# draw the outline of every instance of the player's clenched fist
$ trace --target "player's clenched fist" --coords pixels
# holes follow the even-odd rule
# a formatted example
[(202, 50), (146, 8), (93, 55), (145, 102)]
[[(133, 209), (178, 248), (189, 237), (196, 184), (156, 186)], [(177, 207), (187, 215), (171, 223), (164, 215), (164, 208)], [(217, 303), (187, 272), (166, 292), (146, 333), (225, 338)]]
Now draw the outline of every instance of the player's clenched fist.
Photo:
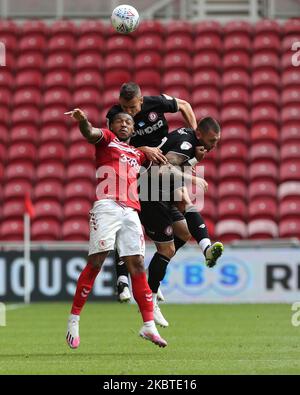
[(198, 162), (199, 162), (204, 158), (206, 153), (207, 153), (207, 150), (202, 146), (200, 146), (195, 148), (195, 156)]
[(87, 119), (86, 115), (85, 114), (81, 109), (77, 108), (74, 109), (74, 110), (64, 113), (67, 115), (69, 115), (77, 121), (79, 122)]

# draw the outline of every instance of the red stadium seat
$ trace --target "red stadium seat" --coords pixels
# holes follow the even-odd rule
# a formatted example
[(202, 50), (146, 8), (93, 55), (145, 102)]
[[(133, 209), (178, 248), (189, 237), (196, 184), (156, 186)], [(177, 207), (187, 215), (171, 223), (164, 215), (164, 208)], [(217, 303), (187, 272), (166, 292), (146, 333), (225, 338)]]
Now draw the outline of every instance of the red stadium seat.
[(89, 212), (91, 209), (91, 203), (84, 199), (80, 200), (81, 199), (77, 199), (69, 202), (64, 205), (64, 219), (65, 221), (71, 219), (77, 219), (81, 218), (86, 220), (87, 222), (89, 219)]
[(39, 108), (41, 102), (41, 98), (42, 96), (40, 90), (36, 88), (21, 88), (15, 92), (13, 99), (13, 102), (14, 108), (18, 106), (29, 105), (34, 105)]
[(0, 230), (0, 237), (2, 241), (19, 241), (23, 240), (24, 237), (23, 232), (23, 219), (21, 220), (10, 220), (4, 221), (1, 223)]
[(247, 237), (247, 227), (245, 223), (243, 221), (235, 219), (225, 219), (227, 220), (222, 220), (217, 223), (215, 231), (215, 236), (220, 239), (224, 242), (230, 242), (237, 239), (243, 239)]
[(281, 146), (280, 154), (281, 162), (288, 161), (295, 159), (296, 160), (300, 158), (300, 143), (299, 141), (297, 142), (287, 142), (282, 145)]
[(283, 183), (279, 185), (278, 192), (278, 198), (279, 196), (280, 201), (296, 199), (299, 199), (300, 195), (300, 182), (296, 181), (289, 181)]
[(280, 97), (278, 91), (275, 87), (271, 86), (267, 86), (259, 87), (259, 86), (252, 90), (252, 105), (269, 104), (276, 106), (280, 103)]
[(34, 192), (34, 198), (35, 202), (37, 202), (50, 199), (54, 199), (59, 202), (61, 202), (63, 198), (64, 194), (64, 189), (63, 185), (60, 181), (56, 180), (48, 180), (44, 181), (40, 180), (35, 187)]
[(249, 68), (250, 62), (250, 57), (248, 53), (243, 50), (234, 50), (224, 54), (223, 61), (223, 69), (226, 70), (234, 68), (243, 68), (246, 70), (250, 69)]
[(23, 198), (16, 200), (12, 200), (5, 202), (3, 206), (2, 217), (4, 221), (8, 220), (17, 219), (22, 219), (25, 212), (25, 209), (24, 198)]
[(33, 34), (27, 35), (21, 38), (18, 44), (18, 49), (19, 53), (23, 53), (26, 51), (40, 51), (42, 54), (44, 51), (46, 47), (47, 49), (47, 41), (43, 33), (35, 33)]
[(208, 33), (213, 33), (221, 35), (222, 34), (222, 30), (223, 28), (219, 21), (213, 20), (202, 20), (204, 21), (196, 22), (194, 26), (194, 30), (196, 35), (200, 35)]
[(10, 89), (8, 88), (10, 87), (1, 87), (0, 94), (0, 107), (5, 106), (9, 107), (11, 105), (12, 99), (12, 94)]
[(300, 179), (300, 163), (299, 159), (297, 160), (293, 159), (295, 160), (290, 161), (286, 161), (280, 165), (280, 182), (291, 181), (299, 181)]
[(69, 89), (71, 85), (72, 81), (72, 76), (70, 72), (66, 70), (59, 70), (55, 71), (52, 71), (48, 73), (45, 77), (44, 82), (44, 86), (46, 90), (50, 89), (51, 88), (62, 88)]
[(155, 34), (163, 36), (164, 31), (164, 27), (162, 23), (158, 20), (142, 20), (140, 23), (138, 30), (139, 36), (141, 35), (141, 36), (155, 33)]
[(249, 201), (250, 201), (256, 198), (263, 197), (270, 197), (274, 199), (274, 201), (277, 197), (277, 186), (276, 181), (272, 180), (262, 179), (263, 180), (257, 179), (259, 180), (255, 180), (250, 183), (248, 193), (249, 197)]
[(280, 49), (280, 38), (277, 32), (264, 32), (264, 33), (256, 35), (253, 42), (253, 48), (254, 52), (262, 51), (262, 52), (271, 50), (275, 53), (279, 53)]
[(57, 52), (50, 54), (47, 58), (46, 63), (45, 65), (48, 72), (56, 70), (56, 71), (60, 69), (71, 70), (73, 66), (73, 57), (71, 53), (69, 52), (63, 52), (59, 51), (61, 52)]
[(54, 36), (49, 39), (47, 46), (47, 48), (49, 52), (68, 51), (72, 52), (74, 47), (75, 47), (75, 38), (68, 33), (69, 34), (63, 33)]
[(256, 220), (250, 221), (248, 224), (248, 235), (250, 239), (270, 239), (278, 237), (278, 229), (277, 225), (274, 221), (267, 219), (258, 219)]
[(65, 202), (72, 201), (72, 200), (77, 201), (87, 200), (90, 203), (95, 200), (96, 195), (96, 191), (95, 180), (92, 181), (92, 182), (86, 179), (81, 179), (83, 180), (75, 180), (70, 182), (66, 185), (65, 192)]
[(257, 142), (252, 144), (250, 149), (249, 156), (250, 161), (253, 162), (259, 160), (270, 160), (275, 162), (273, 163), (278, 163), (279, 159), (279, 152), (276, 144), (272, 142), (263, 142), (259, 141)]
[(20, 27), (22, 36), (34, 34), (42, 34), (46, 36), (48, 33), (48, 27), (44, 21), (40, 20), (29, 20), (22, 23), (22, 25)]
[(281, 119), (283, 123), (289, 122), (291, 121), (300, 122), (300, 103), (296, 103), (298, 104), (290, 104), (283, 107), (281, 111)]
[(272, 121), (268, 122), (269, 121), (264, 121), (262, 122), (258, 122), (254, 124), (253, 125), (251, 131), (251, 139), (254, 141), (272, 141), (276, 142), (278, 141), (279, 131), (277, 127)]
[(278, 73), (273, 68), (269, 67), (266, 68), (253, 71), (252, 76), (252, 84), (254, 88), (259, 87), (261, 87), (265, 85), (268, 86), (274, 86), (276, 89), (280, 84), (280, 79)]
[(37, 168), (36, 173), (38, 181), (39, 182), (47, 180), (56, 180), (62, 182), (64, 182), (65, 178), (65, 169), (63, 164), (58, 162), (53, 162), (55, 163), (46, 163), (40, 164)]
[(227, 181), (219, 182), (218, 187), (218, 197), (219, 201), (223, 200), (225, 198), (229, 198), (233, 197), (243, 199), (245, 202), (247, 199), (247, 186), (245, 182), (241, 180), (225, 180)]
[(277, 167), (275, 163), (269, 160), (258, 160), (253, 163), (250, 164), (249, 171), (249, 178), (251, 182), (257, 179), (264, 179), (264, 180), (268, 179), (272, 180), (276, 182), (278, 177), (278, 172)]
[(191, 83), (190, 76), (190, 74), (186, 71), (181, 70), (181, 71), (177, 70), (177, 71), (168, 71), (163, 75), (162, 82), (163, 89), (166, 90), (170, 87), (178, 87), (182, 86), (185, 87), (189, 87)]
[(118, 103), (120, 90), (118, 87), (113, 87), (115, 88), (112, 88), (105, 90), (101, 98), (102, 103), (104, 108), (109, 108)]
[(91, 71), (82, 71), (77, 73), (73, 82), (75, 90), (80, 88), (87, 87), (93, 87), (99, 89), (99, 90), (103, 88), (103, 80), (101, 75), (97, 71), (93, 70)]
[(279, 236), (284, 238), (289, 237), (295, 237), (299, 238), (300, 230), (300, 218), (290, 218), (280, 221), (279, 228)]
[(135, 73), (135, 77), (134, 79), (136, 83), (142, 87), (150, 86), (154, 88), (159, 88), (160, 90), (161, 84), (161, 75), (158, 71), (152, 70), (146, 70), (144, 71), (138, 71)]
[(164, 48), (166, 52), (179, 51), (186, 51), (187, 53), (191, 53), (193, 48), (193, 42), (191, 37), (189, 34), (177, 33), (179, 34), (167, 36), (165, 40), (164, 47)]
[(46, 106), (61, 105), (66, 106), (66, 104), (71, 105), (72, 101), (71, 94), (68, 89), (64, 88), (54, 87), (55, 88), (48, 89), (45, 93), (43, 99), (43, 105)]
[(6, 126), (2, 125), (0, 125), (0, 143), (4, 144), (5, 146), (8, 142), (9, 138), (8, 132), (8, 128)]
[(26, 194), (30, 193), (32, 188), (31, 181), (26, 179), (20, 180), (22, 179), (18, 180), (12, 179), (13, 180), (8, 179), (8, 180), (5, 184), (3, 191), (3, 197), (6, 202), (10, 200), (23, 200), (24, 202), (24, 196), (26, 196)]
[(281, 64), (281, 69), (285, 71), (290, 71), (294, 70), (293, 59), (292, 55), (290, 51), (286, 52), (287, 53), (282, 54), (281, 59), (280, 66)]
[(189, 70), (191, 67), (192, 61), (191, 57), (187, 52), (179, 51), (175, 51), (165, 55), (163, 62), (163, 68), (165, 72), (166, 72), (172, 69), (183, 70)]
[(243, 162), (237, 161), (233, 161), (231, 162), (227, 162), (223, 164), (219, 168), (219, 181), (230, 180), (230, 181), (238, 179), (245, 181), (247, 181), (247, 167), (245, 163)]
[(299, 17), (297, 18), (292, 18), (285, 21), (283, 25), (283, 31), (287, 36), (287, 34), (298, 33), (300, 34), (300, 21)]
[(28, 162), (19, 160), (18, 162), (13, 163), (6, 166), (5, 176), (7, 181), (14, 180), (27, 180), (31, 182), (34, 180), (35, 173), (33, 164)]
[(300, 33), (292, 33), (294, 34), (290, 34), (283, 38), (281, 46), (281, 50), (284, 52), (291, 51), (292, 47), (295, 42), (299, 42), (300, 40)]
[(194, 56), (192, 62), (192, 67), (195, 72), (204, 68), (205, 69), (214, 68), (218, 70), (221, 66), (222, 64), (220, 55), (216, 52), (212, 50), (204, 50), (206, 51), (197, 52)]
[(284, 201), (280, 203), (279, 211), (280, 221), (284, 219), (290, 218), (292, 220), (296, 218), (300, 219), (300, 197), (296, 198), (298, 199), (293, 198), (291, 199), (287, 199)]
[[(118, 87), (119, 89), (122, 84), (131, 80), (131, 73), (127, 70), (122, 70), (124, 71), (118, 70), (114, 70), (110, 71), (106, 71), (104, 75), (104, 84), (106, 89), (108, 89), (112, 87)], [(145, 71), (146, 74), (149, 71)], [(152, 81), (148, 81), (149, 84)], [(137, 80), (136, 83), (138, 83)]]
[(124, 48), (125, 49), (129, 52), (127, 53), (132, 53), (134, 48), (134, 41), (131, 36), (127, 35), (116, 35), (118, 36), (113, 36), (108, 38), (106, 41), (106, 51), (109, 55), (109, 53), (118, 52), (116, 53), (124, 52)]
[(16, 35), (18, 30), (17, 24), (13, 21), (9, 19), (1, 19), (0, 22), (0, 31), (3, 33), (7, 33), (9, 34)]
[(10, 146), (8, 150), (8, 160), (10, 164), (21, 161), (20, 160), (21, 158), (23, 162), (27, 161), (35, 164), (37, 152), (34, 144), (30, 142), (22, 142), (20, 143), (16, 143)]
[(296, 142), (299, 141), (300, 135), (300, 127), (299, 122), (290, 122), (282, 126), (281, 137), (281, 142), (294, 141)]
[(187, 88), (183, 87), (170, 87), (167, 91), (163, 92), (169, 96), (177, 98), (188, 101), (189, 103), (190, 97), (189, 91)]
[(193, 27), (192, 26), (189, 22), (180, 20), (176, 20), (171, 23), (166, 24), (165, 28), (165, 32), (167, 36), (174, 35), (186, 34), (187, 36), (191, 36), (193, 31)]
[(291, 87), (283, 90), (282, 92), (281, 101), (282, 105), (286, 106), (287, 105), (296, 104), (300, 105), (300, 86), (298, 87)]
[(73, 101), (75, 106), (78, 107), (101, 104), (106, 101), (104, 99), (106, 93), (105, 91), (103, 95), (101, 95), (99, 90), (91, 87), (87, 88), (77, 89), (74, 93)]
[(225, 71), (222, 76), (222, 82), (223, 88), (225, 88), (233, 86), (237, 86), (248, 88), (250, 84), (250, 78), (248, 73), (243, 69), (235, 69), (233, 70)]
[(277, 201), (271, 197), (259, 197), (250, 201), (249, 202), (249, 220), (262, 219), (277, 219), (278, 212), (277, 205)]
[[(17, 88), (35, 87), (39, 90), (42, 84), (42, 74), (40, 70), (33, 70), (35, 71), (30, 70), (26, 70), (24, 71), (19, 71), (16, 76), (15, 84)], [(0, 86), (1, 84), (1, 79), (0, 81)], [(0, 76), (1, 78), (1, 73)]]
[(218, 89), (215, 87), (207, 87), (203, 88), (199, 87), (201, 88), (195, 88), (193, 91), (192, 95), (192, 99), (191, 101), (193, 104), (195, 106), (203, 104), (214, 104), (218, 106), (220, 103), (220, 95)]
[(254, 30), (255, 28), (255, 34), (268, 33), (268, 32), (280, 34), (281, 32), (281, 26), (276, 20), (268, 19), (260, 19), (259, 21), (255, 23)]
[(48, 125), (41, 128), (40, 133), (40, 144), (43, 144), (49, 142), (62, 142), (60, 143), (66, 144), (69, 138), (69, 134), (67, 130), (67, 127), (63, 124), (56, 124), (58, 125), (54, 125), (50, 126)]
[(77, 53), (80, 54), (93, 51), (96, 53), (102, 53), (104, 50), (105, 46), (105, 42), (104, 38), (101, 34), (89, 33), (90, 34), (85, 34), (79, 38), (79, 39), (77, 43)]
[(243, 34), (247, 36), (252, 34), (253, 28), (252, 24), (246, 21), (240, 20), (232, 20), (234, 21), (227, 22), (224, 26), (224, 33), (227, 35), (231, 34), (233, 35), (238, 33)]
[(143, 51), (156, 51), (157, 53), (161, 53), (164, 45), (162, 37), (161, 37), (156, 34), (152, 32), (152, 33), (144, 35), (139, 35), (135, 43), (135, 51), (136, 53), (140, 53)]
[(106, 26), (104, 26), (103, 22), (99, 20), (88, 19), (81, 22), (77, 27), (78, 34), (81, 36), (85, 35), (94, 34), (98, 34), (100, 35), (104, 33), (106, 28)]
[(31, 124), (35, 124), (38, 122), (39, 118), (39, 112), (37, 108), (31, 105), (23, 105), (13, 110), (11, 116), (11, 120), (14, 125), (19, 124), (26, 124), (24, 123)]
[(82, 106), (82, 108), (83, 112), (84, 111), (92, 125), (99, 125), (99, 107), (96, 105), (86, 105)]
[(220, 83), (220, 76), (217, 71), (206, 69), (208, 70), (203, 70), (195, 72), (192, 77), (192, 85), (194, 89), (198, 87), (208, 86), (213, 87), (211, 86), (218, 87)]
[(215, 181), (217, 177), (217, 170), (215, 161), (212, 160), (208, 158), (206, 158), (198, 164), (196, 166), (197, 170), (199, 166), (201, 168), (205, 171), (204, 172), (203, 174), (205, 179), (209, 181)]
[(232, 122), (236, 121), (239, 122), (243, 122), (246, 124), (250, 123), (249, 122), (249, 114), (248, 109), (244, 105), (235, 104), (231, 105), (227, 105), (226, 107), (222, 107), (221, 113), (221, 117), (222, 123), (228, 122)]
[(55, 199), (55, 201), (49, 198), (47, 199), (35, 202), (34, 207), (35, 214), (35, 218), (40, 219), (38, 220), (44, 219), (45, 221), (53, 219), (58, 221), (59, 222), (61, 221), (63, 213), (62, 207), (60, 203)]
[(115, 53), (109, 54), (105, 57), (104, 63), (104, 67), (106, 71), (115, 70), (131, 70), (133, 66), (133, 59), (131, 55), (127, 52), (123, 50)]
[(246, 143), (246, 145), (249, 141), (249, 133), (247, 128), (245, 124), (241, 122), (241, 123), (237, 122), (233, 122), (231, 123), (225, 123), (227, 124), (222, 127), (222, 142), (236, 141), (240, 141)]
[(63, 34), (71, 36), (75, 35), (76, 31), (76, 29), (75, 25), (72, 21), (64, 19), (60, 19), (62, 20), (57, 20), (53, 22), (50, 26), (49, 32), (51, 37), (52, 36), (63, 35)]
[(234, 86), (236, 87), (231, 87), (223, 89), (222, 94), (222, 103), (223, 105), (236, 104), (241, 104), (245, 106), (248, 106), (249, 102), (249, 94), (248, 90), (244, 87)]
[(13, 78), (12, 73), (8, 70), (7, 70), (2, 67), (1, 66), (0, 79), (0, 88), (8, 88), (10, 89), (13, 84)]
[(155, 69), (160, 70), (162, 62), (162, 58), (160, 54), (154, 51), (147, 51), (136, 55), (134, 59), (134, 67), (136, 71), (148, 69)]
[(265, 104), (263, 105), (259, 105), (252, 107), (251, 114), (251, 118), (252, 122), (257, 123), (255, 122), (269, 121), (273, 121), (274, 123), (278, 123), (279, 121), (279, 113), (277, 107), (274, 106), (270, 104)]
[(40, 52), (35, 51), (31, 51), (29, 52), (21, 53), (17, 60), (16, 67), (19, 70), (39, 70), (43, 69), (44, 65), (44, 57), (42, 53)]
[(253, 55), (251, 64), (252, 68), (256, 70), (261, 68), (270, 67), (276, 69), (274, 70), (278, 70), (280, 65), (279, 62), (279, 58), (277, 54), (272, 51), (267, 50), (262, 52), (256, 53)]
[(63, 240), (68, 241), (72, 240), (73, 241), (87, 241), (89, 237), (89, 225), (87, 220), (83, 219), (71, 219), (63, 222), (62, 235)]
[(46, 142), (46, 143), (42, 145), (39, 147), (38, 158), (38, 163), (40, 164), (43, 162), (60, 162), (64, 163), (66, 159), (67, 153), (66, 148), (64, 144), (60, 142)]
[(222, 41), (220, 36), (216, 33), (204, 33), (206, 34), (201, 34), (196, 36), (193, 43), (194, 46), (193, 49), (196, 53), (202, 51), (215, 51), (216, 53), (220, 53), (222, 48)]
[(229, 219), (240, 219), (244, 221), (246, 219), (247, 213), (247, 207), (245, 201), (237, 197), (232, 197), (232, 196), (228, 198), (224, 198), (218, 202), (218, 218), (220, 222), (220, 220)]
[(78, 143), (74, 143), (70, 146), (67, 159), (69, 163), (79, 161), (81, 160), (86, 161), (91, 161), (93, 164), (95, 160), (95, 148), (93, 145), (86, 142), (80, 143), (82, 142)]
[(219, 117), (218, 109), (213, 105), (199, 105), (201, 106), (196, 106), (194, 107), (194, 111), (196, 118), (196, 119), (200, 120), (202, 118), (210, 116), (216, 119), (220, 118)]
[(248, 34), (240, 33), (233, 33), (235, 34), (230, 34), (225, 36), (223, 47), (224, 47), (225, 52), (240, 50), (248, 51), (251, 47), (251, 39), (249, 35)]
[(240, 160), (242, 161), (247, 158), (247, 146), (244, 142), (238, 141), (230, 141), (226, 143), (222, 142), (221, 146), (218, 151), (219, 155), (219, 159), (222, 164), (223, 165), (225, 161), (236, 160)]
[(44, 126), (48, 126), (52, 124), (65, 123), (66, 125), (69, 121), (71, 119), (66, 115), (64, 113), (69, 110), (68, 106), (68, 102), (64, 104), (58, 105), (53, 105), (45, 107), (44, 108), (41, 115), (41, 121), (43, 125)]
[[(1, 108), (0, 109), (0, 124), (8, 125), (10, 118), (10, 113), (9, 109), (5, 108), (5, 107)], [(14, 114), (16, 117), (16, 112)]]
[(282, 86), (284, 89), (288, 87), (295, 87), (295, 86), (299, 87), (300, 85), (300, 73), (296, 70), (294, 68), (291, 70), (287, 70), (283, 71), (282, 76), (281, 83), (282, 81)]
[(98, 71), (103, 69), (104, 61), (102, 55), (98, 53), (91, 52), (91, 53), (87, 52), (82, 54), (81, 54), (76, 57), (75, 65), (75, 69), (77, 72), (85, 70), (94, 70)]
[(85, 179), (89, 180), (93, 182), (96, 178), (96, 174), (95, 165), (89, 161), (84, 162), (80, 161), (79, 163), (75, 162), (73, 162), (68, 166), (67, 171), (67, 179), (70, 181), (77, 180), (81, 180)]
[(59, 221), (52, 219), (47, 220), (45, 219), (37, 219), (39, 218), (35, 219), (32, 225), (31, 232), (32, 239), (35, 241), (41, 241), (39, 240), (48, 241), (60, 240), (61, 230), (61, 225)]

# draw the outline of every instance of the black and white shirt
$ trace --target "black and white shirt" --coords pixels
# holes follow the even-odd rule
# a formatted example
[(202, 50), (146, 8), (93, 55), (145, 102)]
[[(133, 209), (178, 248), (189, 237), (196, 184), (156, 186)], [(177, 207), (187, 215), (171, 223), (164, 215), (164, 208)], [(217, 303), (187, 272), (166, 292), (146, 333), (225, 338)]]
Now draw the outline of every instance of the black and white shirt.
[(164, 155), (170, 152), (176, 153), (185, 157), (185, 162), (190, 159), (195, 157), (195, 148), (201, 145), (195, 134), (194, 130), (189, 128), (180, 128), (168, 134), (166, 143), (161, 147), (161, 149)]

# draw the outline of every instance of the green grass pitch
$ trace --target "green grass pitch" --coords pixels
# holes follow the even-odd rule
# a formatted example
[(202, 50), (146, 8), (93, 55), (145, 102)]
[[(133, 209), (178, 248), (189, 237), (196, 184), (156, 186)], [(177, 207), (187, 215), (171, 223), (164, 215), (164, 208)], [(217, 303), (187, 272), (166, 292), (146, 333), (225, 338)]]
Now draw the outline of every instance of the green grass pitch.
[(300, 327), (291, 326), (291, 306), (286, 304), (277, 305), (161, 305), (162, 309), (171, 327), (159, 330), (169, 343), (167, 348), (161, 349), (137, 336), (142, 323), (136, 305), (122, 305), (114, 303), (87, 303), (82, 315), (80, 328), (81, 344), (78, 350), (70, 350), (65, 341), (66, 322), (71, 303), (41, 303), (7, 311), (7, 327), (0, 327), (0, 374), (115, 374), (119, 375), (144, 374), (300, 374)]

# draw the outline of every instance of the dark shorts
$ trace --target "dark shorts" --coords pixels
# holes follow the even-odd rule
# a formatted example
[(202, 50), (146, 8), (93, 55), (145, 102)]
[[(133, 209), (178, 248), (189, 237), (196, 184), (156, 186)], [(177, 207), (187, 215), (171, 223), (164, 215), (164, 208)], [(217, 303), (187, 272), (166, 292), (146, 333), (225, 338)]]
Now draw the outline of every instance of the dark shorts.
[(172, 226), (174, 222), (185, 220), (183, 215), (172, 203), (166, 202), (161, 202), (141, 201), (141, 206), (140, 219), (147, 235), (150, 238), (155, 242), (168, 242), (173, 240), (173, 230)]

